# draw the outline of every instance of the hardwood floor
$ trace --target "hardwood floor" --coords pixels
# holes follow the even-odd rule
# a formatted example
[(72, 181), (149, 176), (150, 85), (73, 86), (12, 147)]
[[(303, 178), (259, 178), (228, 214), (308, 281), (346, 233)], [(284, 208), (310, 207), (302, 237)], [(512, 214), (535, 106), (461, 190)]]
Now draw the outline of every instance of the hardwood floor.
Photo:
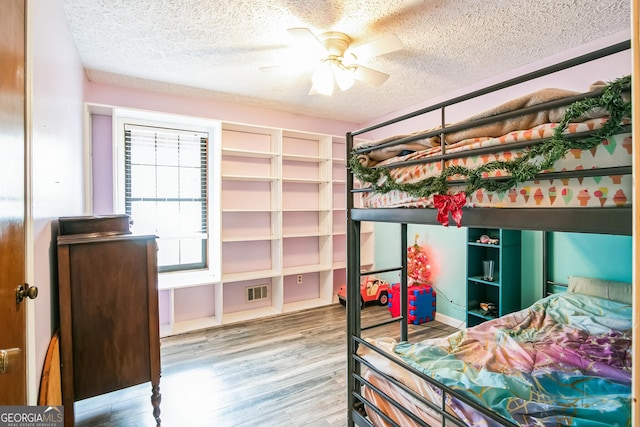
[[(229, 325), (163, 339), (161, 344), (162, 376), (160, 384), (162, 425), (166, 427), (232, 427), (241, 426), (264, 427), (327, 426), (344, 427), (347, 421), (346, 396), (346, 316), (344, 306), (336, 305), (239, 324)], [(138, 427), (155, 426), (150, 400), (151, 384), (142, 385), (76, 402), (76, 427)], [(410, 339), (443, 336), (456, 330), (437, 321), (421, 325), (409, 325)], [(369, 325), (391, 318), (385, 306), (366, 306), (362, 313), (362, 326)], [(399, 337), (399, 325), (392, 324), (362, 332), (365, 337), (388, 336)]]

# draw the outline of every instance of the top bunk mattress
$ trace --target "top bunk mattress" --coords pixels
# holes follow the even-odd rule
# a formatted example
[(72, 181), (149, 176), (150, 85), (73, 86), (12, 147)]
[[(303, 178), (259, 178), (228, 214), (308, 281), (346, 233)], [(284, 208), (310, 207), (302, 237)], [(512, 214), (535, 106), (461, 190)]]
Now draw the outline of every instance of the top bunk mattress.
[[(557, 106), (538, 112), (452, 133), (453, 139), (444, 134), (445, 145), (440, 143), (441, 137), (432, 130), (424, 132), (429, 138), (418, 137), (420, 133), (398, 136), (357, 146), (349, 161), (350, 169), (355, 173), (354, 187), (366, 190), (360, 193), (362, 208), (409, 207), (440, 208), (444, 195), (446, 203), (457, 203), (458, 207), (527, 208), (596, 208), (630, 206), (632, 191), (631, 165), (633, 144), (628, 124), (632, 105), (628, 98), (628, 76), (599, 88), (603, 95), (574, 101), (563, 108)], [(533, 93), (472, 117), (453, 126), (489, 118), (493, 115), (513, 112), (528, 102), (539, 104), (560, 99)], [(528, 128), (508, 130), (523, 124), (533, 124)], [(481, 136), (483, 129), (491, 130), (493, 135)], [(575, 95), (560, 91), (553, 94), (565, 94), (567, 98)], [(506, 129), (507, 133), (494, 135)]]

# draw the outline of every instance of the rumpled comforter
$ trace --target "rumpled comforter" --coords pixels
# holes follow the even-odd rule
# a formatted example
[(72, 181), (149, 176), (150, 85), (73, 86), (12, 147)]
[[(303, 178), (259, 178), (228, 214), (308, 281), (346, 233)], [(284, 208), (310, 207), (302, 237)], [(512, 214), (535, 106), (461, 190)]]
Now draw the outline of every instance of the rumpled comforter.
[[(631, 422), (631, 350), (632, 306), (617, 302), (575, 293), (562, 293), (544, 298), (528, 308), (459, 332), (445, 338), (428, 340), (417, 344), (399, 343), (394, 347), (397, 355), (410, 365), (448, 386), (461, 392), (512, 421), (523, 426), (629, 426)], [(455, 399), (449, 399), (447, 407), (470, 425), (487, 425), (487, 421), (473, 410)]]

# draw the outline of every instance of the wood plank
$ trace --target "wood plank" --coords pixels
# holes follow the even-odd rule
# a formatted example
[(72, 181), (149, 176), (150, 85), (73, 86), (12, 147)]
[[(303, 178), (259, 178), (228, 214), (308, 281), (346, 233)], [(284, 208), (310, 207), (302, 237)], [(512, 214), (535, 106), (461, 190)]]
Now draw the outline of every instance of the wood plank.
[[(347, 421), (346, 380), (346, 321), (345, 308), (338, 304), (242, 323), (161, 339), (162, 388), (162, 424), (168, 426), (211, 427), (238, 426), (345, 426)], [(135, 427), (155, 426), (155, 421), (149, 410), (149, 384), (142, 385), (76, 402), (76, 427)], [(422, 325), (410, 325), (410, 338), (414, 339), (447, 335), (456, 329), (438, 322), (430, 322)], [(362, 310), (362, 324), (371, 324), (391, 318), (386, 307), (371, 305)], [(399, 326), (394, 324), (365, 331), (364, 337), (399, 336)]]

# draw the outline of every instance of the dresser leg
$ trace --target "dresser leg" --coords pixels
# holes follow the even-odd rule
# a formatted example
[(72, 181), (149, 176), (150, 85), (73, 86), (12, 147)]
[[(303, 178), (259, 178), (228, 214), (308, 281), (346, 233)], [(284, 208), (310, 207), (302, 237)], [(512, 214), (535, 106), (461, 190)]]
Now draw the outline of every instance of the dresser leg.
[(159, 385), (152, 385), (152, 390), (151, 401), (153, 408), (153, 415), (157, 423), (157, 427), (161, 427), (160, 410), (161, 395), (159, 391)]

